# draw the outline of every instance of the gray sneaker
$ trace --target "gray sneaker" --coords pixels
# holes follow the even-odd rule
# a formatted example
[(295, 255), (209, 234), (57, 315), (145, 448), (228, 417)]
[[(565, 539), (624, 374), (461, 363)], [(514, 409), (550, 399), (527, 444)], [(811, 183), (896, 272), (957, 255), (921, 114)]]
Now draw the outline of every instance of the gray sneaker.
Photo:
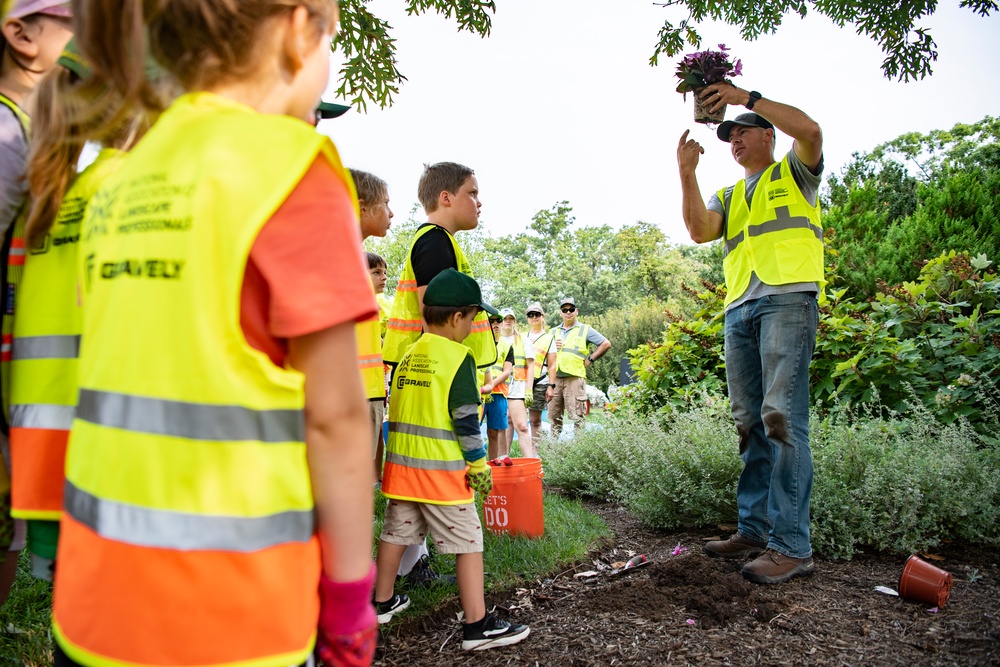
[(757, 556), (765, 550), (768, 543), (751, 539), (737, 533), (725, 540), (708, 541), (703, 548), (703, 552), (710, 557), (740, 560)]
[(812, 558), (794, 558), (772, 551), (766, 551), (761, 555), (743, 567), (741, 573), (744, 578), (754, 583), (767, 584), (774, 584), (783, 583), (795, 577), (812, 575), (815, 571), (815, 565)]

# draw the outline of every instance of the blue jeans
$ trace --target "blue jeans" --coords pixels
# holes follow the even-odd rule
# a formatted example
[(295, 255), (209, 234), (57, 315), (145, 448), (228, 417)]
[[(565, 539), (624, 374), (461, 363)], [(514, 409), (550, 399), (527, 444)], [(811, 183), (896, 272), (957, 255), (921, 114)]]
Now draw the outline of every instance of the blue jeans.
[(811, 557), (809, 510), (813, 476), (813, 468), (809, 440), (809, 366), (815, 343), (818, 324), (818, 309), (815, 295), (806, 292), (767, 296), (741, 304), (725, 314), (725, 357), (732, 412), (739, 436), (739, 447), (744, 466), (737, 485), (738, 531), (746, 537), (767, 543), (769, 549), (794, 558)]

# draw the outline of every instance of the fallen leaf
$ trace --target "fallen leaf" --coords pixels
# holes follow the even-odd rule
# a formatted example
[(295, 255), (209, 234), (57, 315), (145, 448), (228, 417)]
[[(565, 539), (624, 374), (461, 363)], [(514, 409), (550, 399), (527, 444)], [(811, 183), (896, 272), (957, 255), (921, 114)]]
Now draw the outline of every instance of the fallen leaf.
[(580, 579), (598, 576), (599, 572), (591, 570), (574, 574), (574, 578)]
[(712, 536), (710, 537), (704, 537), (703, 536), (702, 541), (717, 541), (721, 540), (721, 536)]
[(896, 590), (883, 586), (876, 586), (875, 589), (877, 591), (885, 594), (894, 596), (898, 596), (898, 592)]
[(927, 559), (938, 561), (942, 561), (946, 558), (940, 555), (928, 553), (918, 552), (918, 555)]
[(622, 561), (618, 561), (611, 564), (611, 567), (616, 570), (624, 568), (626, 564), (626, 562)]
[(735, 532), (738, 527), (734, 525), (724, 524), (720, 524), (716, 526), (722, 531), (725, 532)]

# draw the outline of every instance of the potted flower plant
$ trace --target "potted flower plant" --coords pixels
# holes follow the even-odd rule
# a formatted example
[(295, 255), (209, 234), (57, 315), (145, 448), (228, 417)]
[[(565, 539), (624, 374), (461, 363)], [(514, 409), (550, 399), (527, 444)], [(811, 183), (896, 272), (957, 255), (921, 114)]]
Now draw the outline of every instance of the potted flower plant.
[(678, 64), (676, 75), (680, 80), (676, 90), (684, 95), (684, 100), (688, 91), (694, 92), (695, 108), (694, 121), (701, 123), (721, 123), (725, 117), (725, 106), (713, 113), (709, 112), (700, 99), (700, 92), (710, 84), (727, 81), (727, 77), (740, 75), (742, 70), (741, 60), (737, 60), (733, 63), (727, 47), (723, 44), (718, 44), (719, 51), (707, 50), (685, 55)]

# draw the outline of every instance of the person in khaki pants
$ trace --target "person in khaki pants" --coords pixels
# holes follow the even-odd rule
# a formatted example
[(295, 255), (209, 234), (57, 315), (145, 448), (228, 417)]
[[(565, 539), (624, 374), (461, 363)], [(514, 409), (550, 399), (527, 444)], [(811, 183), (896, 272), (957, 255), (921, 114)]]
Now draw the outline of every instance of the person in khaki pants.
[(611, 342), (604, 336), (589, 326), (578, 321), (578, 310), (573, 297), (564, 297), (560, 304), (560, 310), (563, 321), (561, 326), (552, 328), (553, 345), (547, 356), (549, 371), (549, 383), (546, 394), (553, 438), (558, 440), (561, 431), (564, 411), (568, 413), (575, 427), (582, 428), (585, 419), (586, 385), (586, 369), (611, 348)]

